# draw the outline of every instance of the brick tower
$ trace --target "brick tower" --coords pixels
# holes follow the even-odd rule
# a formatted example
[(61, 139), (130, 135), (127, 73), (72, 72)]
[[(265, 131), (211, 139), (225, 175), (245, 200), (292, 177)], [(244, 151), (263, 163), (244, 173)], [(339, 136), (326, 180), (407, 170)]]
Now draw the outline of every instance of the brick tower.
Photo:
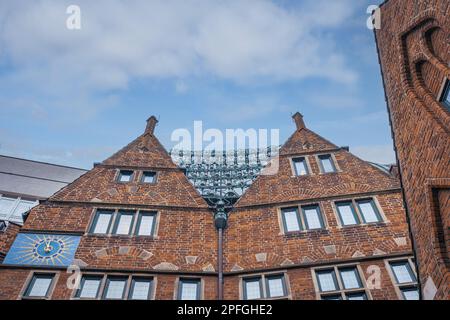
[(450, 2), (443, 0), (419, 0), (413, 1), (391, 0), (385, 2), (381, 8), (381, 29), (375, 31), (389, 114), (404, 193), (417, 261), (423, 299), (449, 299), (450, 200), (450, 81), (450, 45), (449, 40), (450, 28)]
[(183, 171), (177, 167), (154, 135), (157, 120), (152, 116), (143, 135), (32, 210), (0, 267), (0, 299), (215, 299), (219, 298), (230, 299), (417, 299), (418, 293), (414, 265), (399, 180), (388, 171), (357, 158), (345, 148), (340, 148), (306, 128), (302, 115), (297, 112), (294, 116), (297, 129), (282, 147), (273, 165), (262, 172), (233, 207), (225, 209), (221, 200), (215, 207), (205, 200), (189, 181)]

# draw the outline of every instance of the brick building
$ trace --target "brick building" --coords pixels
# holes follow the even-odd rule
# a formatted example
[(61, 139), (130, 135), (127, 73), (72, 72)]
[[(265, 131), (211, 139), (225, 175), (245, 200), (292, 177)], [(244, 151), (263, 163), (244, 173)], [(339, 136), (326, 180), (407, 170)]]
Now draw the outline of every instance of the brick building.
[(449, 299), (450, 193), (450, 69), (449, 65), (450, 61), (450, 2), (442, 0), (419, 0), (413, 1), (391, 0), (385, 2), (381, 8), (381, 29), (376, 30), (376, 37), (393, 135), (410, 226), (417, 259), (422, 295), (424, 299)]
[(414, 264), (399, 180), (388, 171), (357, 158), (345, 148), (340, 148), (306, 128), (301, 115), (297, 113), (293, 116), (298, 128), (281, 148), (277, 157), (279, 167), (275, 174), (260, 174), (236, 203), (227, 207), (219, 201), (214, 207), (196, 190), (181, 167), (177, 166), (155, 136), (156, 118), (151, 117), (143, 134), (121, 150), (33, 209), (0, 267), (0, 299), (44, 298), (51, 299), (344, 299), (417, 299), (418, 295)]

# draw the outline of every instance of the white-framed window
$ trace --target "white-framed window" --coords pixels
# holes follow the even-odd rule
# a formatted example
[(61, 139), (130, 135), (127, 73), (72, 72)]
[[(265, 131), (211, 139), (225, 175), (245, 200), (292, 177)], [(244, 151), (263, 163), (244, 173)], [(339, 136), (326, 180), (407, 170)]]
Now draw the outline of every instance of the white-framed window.
[(295, 207), (281, 208), (281, 216), (283, 227), (285, 233), (295, 232), (303, 230), (308, 230), (325, 229), (325, 224), (324, 220), (319, 204), (309, 204)]
[(133, 176), (134, 174), (133, 170), (120, 170), (117, 177), (117, 181), (123, 183), (131, 182), (133, 180)]
[(306, 158), (307, 157), (295, 157), (297, 158), (292, 158), (292, 162), (294, 170), (296, 176), (303, 176), (308, 175), (310, 174), (308, 164)]
[(330, 173), (338, 171), (334, 162), (333, 156), (330, 154), (323, 154), (317, 156), (319, 163), (320, 169), (322, 173)]
[(379, 208), (374, 198), (365, 198), (363, 199), (357, 199), (338, 201), (335, 202), (335, 205), (338, 216), (339, 221), (341, 226), (349, 226), (361, 224), (367, 224), (383, 222), (383, 217)]
[(366, 287), (365, 282), (357, 265), (345, 265), (343, 266), (336, 266), (324, 267), (313, 269), (313, 271), (318, 299), (325, 300), (367, 300), (371, 298)]
[(181, 278), (180, 280), (179, 278), (178, 288), (178, 292), (177, 299), (180, 300), (200, 300), (201, 298), (201, 279), (187, 278)]
[(39, 272), (33, 274), (22, 296), (23, 299), (30, 298), (40, 298), (44, 299), (49, 297), (52, 285), (56, 274), (52, 273), (37, 273)]
[(152, 171), (143, 171), (142, 174), (141, 179), (141, 183), (152, 184), (156, 183), (156, 172)]
[(11, 221), (19, 224), (23, 223), (23, 219), (22, 215), (38, 204), (38, 201), (34, 200), (26, 199), (19, 197), (12, 197), (4, 195), (0, 195), (0, 220)]
[(284, 273), (278, 274), (270, 274), (254, 275), (242, 278), (242, 291), (244, 300), (271, 299), (275, 299), (286, 298), (288, 295), (288, 290), (286, 282), (286, 277)]
[(157, 212), (153, 211), (139, 210), (134, 210), (118, 209), (114, 210), (110, 209), (97, 209), (94, 214), (89, 231), (89, 233), (94, 234), (128, 235), (145, 236), (154, 236), (156, 232), (156, 228)]
[(404, 259), (397, 259), (388, 261), (390, 272), (391, 277), (393, 282), (397, 289), (398, 294), (401, 299), (408, 300), (419, 300), (419, 291), (418, 287), (417, 278), (414, 265), (412, 258), (408, 258)]

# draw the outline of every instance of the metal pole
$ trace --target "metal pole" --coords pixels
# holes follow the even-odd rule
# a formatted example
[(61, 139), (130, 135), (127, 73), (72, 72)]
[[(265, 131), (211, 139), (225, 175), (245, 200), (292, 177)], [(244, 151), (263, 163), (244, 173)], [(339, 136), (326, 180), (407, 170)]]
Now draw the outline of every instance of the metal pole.
[(218, 232), (218, 300), (223, 300), (223, 229), (219, 227)]

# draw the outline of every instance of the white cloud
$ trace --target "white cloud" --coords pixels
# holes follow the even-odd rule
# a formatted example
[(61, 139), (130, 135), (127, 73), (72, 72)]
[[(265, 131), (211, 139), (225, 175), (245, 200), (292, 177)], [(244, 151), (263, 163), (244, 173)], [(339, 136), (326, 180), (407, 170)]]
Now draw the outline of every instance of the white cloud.
[(66, 7), (73, 2), (48, 0), (32, 1), (19, 0), (0, 3), (1, 18), (3, 26), (0, 30), (1, 51), (14, 66), (14, 75), (0, 79), (0, 83), (11, 83), (16, 86), (31, 85), (51, 93), (90, 90), (126, 89), (131, 80), (142, 78), (179, 78), (202, 75), (211, 76), (240, 83), (253, 82), (261, 79), (275, 81), (319, 77), (345, 83), (353, 83), (357, 77), (356, 73), (349, 67), (343, 55), (336, 51), (332, 38), (323, 39), (320, 31), (343, 23), (352, 15), (354, 10), (350, 0), (334, 1), (305, 1), (291, 9), (286, 9), (268, 0), (235, 0), (225, 1), (191, 0), (169, 1), (164, 0), (143, 1), (80, 0), (76, 2), (81, 8), (82, 30), (66, 30)]

